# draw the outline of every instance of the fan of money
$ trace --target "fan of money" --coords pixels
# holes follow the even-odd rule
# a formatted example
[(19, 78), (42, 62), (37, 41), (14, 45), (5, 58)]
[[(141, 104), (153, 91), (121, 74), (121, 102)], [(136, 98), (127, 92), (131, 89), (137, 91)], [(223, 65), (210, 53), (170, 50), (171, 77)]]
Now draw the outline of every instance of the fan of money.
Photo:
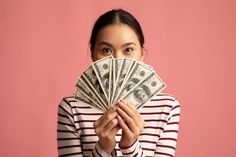
[(156, 94), (166, 87), (164, 83), (156, 73), (151, 66), (137, 60), (129, 58), (113, 58), (113, 56), (109, 56), (93, 63), (87, 70), (83, 72), (76, 84), (77, 92), (76, 90), (75, 98), (88, 104), (102, 111), (106, 111), (107, 110), (118, 101), (123, 99), (131, 102), (138, 110), (143, 104), (149, 100)]

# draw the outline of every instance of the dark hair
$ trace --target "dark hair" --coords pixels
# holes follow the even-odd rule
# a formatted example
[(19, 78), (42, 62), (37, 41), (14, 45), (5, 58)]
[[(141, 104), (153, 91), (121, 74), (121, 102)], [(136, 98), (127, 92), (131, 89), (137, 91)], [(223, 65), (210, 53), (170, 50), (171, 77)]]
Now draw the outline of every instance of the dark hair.
[(144, 44), (144, 38), (142, 30), (140, 25), (136, 18), (128, 12), (121, 9), (113, 9), (103, 14), (98, 18), (93, 27), (90, 39), (90, 50), (93, 50), (95, 46), (97, 35), (102, 28), (108, 25), (119, 23), (126, 24), (132, 28), (135, 32), (138, 38), (138, 39), (141, 46), (142, 48)]

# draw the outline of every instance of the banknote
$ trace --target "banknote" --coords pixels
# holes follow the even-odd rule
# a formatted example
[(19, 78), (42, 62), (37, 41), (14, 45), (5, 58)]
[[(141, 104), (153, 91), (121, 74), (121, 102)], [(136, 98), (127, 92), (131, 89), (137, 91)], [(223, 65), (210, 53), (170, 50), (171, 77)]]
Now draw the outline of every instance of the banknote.
[(103, 106), (98, 102), (97, 98), (93, 96), (93, 94), (90, 90), (90, 89), (86, 87), (82, 81), (82, 79), (78, 81), (76, 85), (77, 89), (77, 91), (75, 95), (75, 99), (76, 98), (86, 103), (90, 104), (96, 108), (101, 109), (99, 110), (104, 110), (106, 109), (101, 107)]
[(111, 72), (110, 68), (112, 68), (112, 56), (109, 56), (105, 58), (97, 61), (92, 64), (93, 69), (96, 75), (97, 79), (99, 82), (101, 88), (106, 98), (106, 100), (105, 102), (109, 103), (110, 97), (109, 87), (109, 83), (111, 80), (111, 76), (110, 72)]
[(164, 89), (166, 86), (164, 82), (162, 81), (153, 68), (153, 67), (143, 62), (130, 58), (113, 58), (113, 56), (109, 56), (93, 63), (88, 69), (83, 72), (78, 81), (76, 85), (77, 90), (75, 96), (75, 98), (96, 108), (104, 112), (107, 110), (119, 100), (123, 99), (128, 100), (137, 108), (141, 107), (157, 93)]
[(85, 79), (83, 75), (82, 75), (76, 86), (77, 86), (77, 89), (80, 90), (76, 92), (80, 92), (79, 91), (82, 93), (83, 93), (83, 95), (90, 98), (93, 103), (94, 101), (94, 104), (99, 105), (102, 110), (106, 110), (106, 104), (105, 106), (97, 96), (97, 93), (92, 90), (89, 85)]
[(136, 61), (140, 64), (142, 64), (142, 65), (152, 69), (154, 68), (152, 66), (147, 64), (142, 61)]
[(158, 76), (154, 71), (152, 73), (147, 76), (149, 77), (147, 77), (139, 83), (134, 86), (132, 90), (130, 90), (127, 94), (120, 98), (123, 99), (130, 101), (137, 109), (141, 107), (144, 103), (154, 96), (157, 92), (159, 92), (164, 89), (166, 85), (164, 83)]
[(109, 101), (109, 108), (112, 104), (113, 94), (114, 94), (115, 90), (115, 84), (117, 77), (118, 74), (120, 70), (120, 68), (123, 62), (123, 58), (114, 58), (112, 63), (112, 67), (109, 69), (111, 69), (110, 74), (111, 78), (109, 84), (109, 96), (110, 94)]
[(102, 105), (107, 106), (108, 103), (104, 93), (100, 84), (99, 83), (98, 79), (94, 71), (92, 66), (84, 72), (81, 77), (83, 80), (84, 78), (84, 83), (89, 85), (89, 87), (93, 93), (93, 95), (94, 93), (100, 102), (101, 100)]
[(113, 81), (114, 85), (115, 85), (119, 77), (117, 77), (120, 73), (121, 72), (121, 68), (124, 60), (124, 58), (114, 58), (114, 63), (113, 67), (114, 79)]
[(135, 62), (135, 63), (130, 71), (127, 75), (127, 76), (124, 80), (122, 84), (119, 88), (123, 90), (118, 91), (118, 92), (114, 101), (116, 102), (119, 99), (125, 95), (132, 89), (134, 85), (138, 84), (141, 80), (145, 79), (153, 70), (142, 64), (139, 63), (141, 62)]
[(122, 86), (126, 77), (127, 76), (128, 76), (131, 70), (134, 63), (134, 60), (133, 59), (123, 58), (122, 64), (120, 65), (119, 72), (117, 74), (116, 80), (114, 86), (114, 90), (112, 98), (112, 102), (113, 104), (116, 100), (118, 96), (118, 95), (122, 90)]
[(100, 111), (105, 111), (105, 109), (104, 108), (100, 108), (102, 107), (96, 103), (93, 98), (92, 98), (81, 90), (81, 88), (78, 88), (76, 94), (75, 93), (75, 98), (81, 101), (91, 105), (92, 106), (97, 109), (102, 110)]

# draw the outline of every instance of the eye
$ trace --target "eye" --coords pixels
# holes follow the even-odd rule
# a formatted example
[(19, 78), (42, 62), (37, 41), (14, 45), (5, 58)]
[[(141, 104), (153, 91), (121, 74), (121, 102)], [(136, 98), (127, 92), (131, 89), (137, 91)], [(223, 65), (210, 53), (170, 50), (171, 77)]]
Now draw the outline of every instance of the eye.
[(102, 52), (105, 53), (112, 53), (112, 50), (109, 48), (102, 48)]
[(127, 52), (131, 52), (135, 49), (131, 48), (126, 48), (125, 51)]

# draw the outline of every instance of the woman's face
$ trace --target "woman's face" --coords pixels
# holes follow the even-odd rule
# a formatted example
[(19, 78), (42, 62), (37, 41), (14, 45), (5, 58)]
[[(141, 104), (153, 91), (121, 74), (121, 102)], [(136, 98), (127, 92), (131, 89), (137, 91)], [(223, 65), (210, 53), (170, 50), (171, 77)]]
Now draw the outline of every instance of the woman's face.
[(138, 38), (136, 34), (133, 30), (132, 28), (125, 24), (112, 24), (114, 25), (109, 25), (101, 29), (97, 35), (96, 41), (93, 52), (92, 53), (92, 57), (93, 61), (95, 61), (101, 59), (110, 55), (113, 55), (113, 57), (118, 58), (124, 57), (137, 59), (138, 60), (143, 61), (145, 53), (139, 42)]

